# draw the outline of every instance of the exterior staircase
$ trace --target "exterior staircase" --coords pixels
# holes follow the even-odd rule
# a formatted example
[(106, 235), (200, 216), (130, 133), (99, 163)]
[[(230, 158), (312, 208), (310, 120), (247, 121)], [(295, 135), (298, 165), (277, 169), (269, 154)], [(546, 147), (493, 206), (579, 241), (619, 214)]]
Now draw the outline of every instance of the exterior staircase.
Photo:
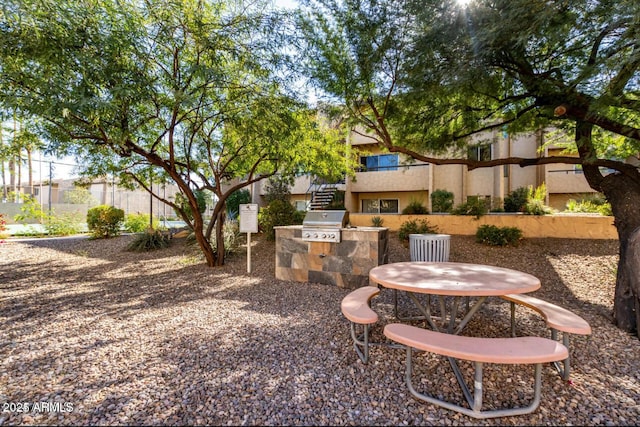
[(331, 203), (337, 190), (337, 186), (334, 184), (322, 184), (317, 190), (312, 192), (312, 195), (309, 210), (322, 210)]

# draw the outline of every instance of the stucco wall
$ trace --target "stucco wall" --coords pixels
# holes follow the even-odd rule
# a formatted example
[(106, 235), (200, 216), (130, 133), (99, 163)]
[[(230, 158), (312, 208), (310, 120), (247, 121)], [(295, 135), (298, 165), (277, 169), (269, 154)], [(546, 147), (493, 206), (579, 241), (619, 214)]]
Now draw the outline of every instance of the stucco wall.
[[(478, 227), (485, 224), (494, 225), (500, 227), (517, 227), (522, 230), (524, 238), (547, 237), (584, 239), (618, 239), (617, 232), (613, 224), (615, 218), (592, 215), (551, 215), (537, 216), (517, 214), (490, 214), (482, 216), (477, 220), (471, 216), (465, 216), (442, 214), (433, 214), (429, 215), (377, 215), (384, 219), (383, 226), (397, 232), (403, 222), (413, 219), (425, 219), (430, 225), (438, 227), (439, 232), (454, 235), (475, 235)], [(350, 222), (352, 226), (372, 226), (371, 219), (374, 215), (350, 213)]]

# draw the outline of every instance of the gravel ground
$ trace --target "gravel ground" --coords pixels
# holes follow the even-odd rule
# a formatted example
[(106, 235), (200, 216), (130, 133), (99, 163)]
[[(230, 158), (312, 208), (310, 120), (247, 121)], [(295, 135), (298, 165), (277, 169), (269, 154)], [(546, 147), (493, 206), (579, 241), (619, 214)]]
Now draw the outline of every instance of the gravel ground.
[[(280, 281), (274, 278), (274, 244), (257, 238), (252, 249), (254, 271), (247, 275), (245, 254), (232, 257), (223, 268), (208, 269), (178, 238), (169, 249), (139, 255), (123, 251), (132, 236), (123, 236), (106, 241), (91, 241), (84, 238), (48, 239), (24, 241), (10, 240), (0, 245), (0, 424), (13, 425), (419, 425), (636, 425), (640, 419), (640, 341), (614, 327), (611, 318), (618, 242), (556, 239), (527, 239), (517, 248), (494, 248), (476, 244), (472, 237), (453, 236), (450, 261), (482, 263), (518, 269), (538, 276), (543, 284), (537, 295), (577, 312), (593, 326), (592, 337), (572, 337), (573, 369), (570, 383), (564, 382), (548, 364), (544, 368), (541, 406), (532, 414), (481, 421), (413, 399), (404, 385), (404, 350), (373, 347), (369, 365), (362, 364), (353, 351), (346, 321), (340, 313), (340, 301), (349, 291), (326, 285)], [(532, 366), (485, 366), (485, 407), (502, 407), (513, 400), (524, 405), (532, 395)], [(445, 359), (423, 353), (415, 358), (418, 385), (454, 401), (463, 399)], [(490, 300), (464, 331), (470, 335), (509, 336), (509, 304)], [(519, 334), (549, 336), (541, 319), (522, 307), (518, 312)], [(380, 340), (382, 325), (392, 321), (391, 291), (384, 291), (373, 302), (382, 319), (372, 333)], [(408, 251), (392, 232), (390, 261), (408, 261)], [(471, 365), (461, 361), (461, 367), (470, 380)]]

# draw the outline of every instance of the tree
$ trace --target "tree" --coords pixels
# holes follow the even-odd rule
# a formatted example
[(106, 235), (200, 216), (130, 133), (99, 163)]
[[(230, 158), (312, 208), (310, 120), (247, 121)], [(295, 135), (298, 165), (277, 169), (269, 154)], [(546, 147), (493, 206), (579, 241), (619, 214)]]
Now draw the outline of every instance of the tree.
[[(41, 119), (44, 124), (43, 131), (58, 150), (74, 153), (86, 166), (85, 174), (96, 176), (118, 173), (121, 183), (140, 186), (179, 212), (182, 207), (154, 192), (152, 184), (169, 180), (174, 181), (188, 202), (193, 219), (188, 221), (210, 266), (224, 264), (224, 251), (222, 232), (226, 200), (232, 192), (279, 172), (286, 174), (301, 168), (308, 170), (344, 168), (344, 147), (337, 133), (326, 131), (318, 125), (314, 114), (286, 94), (277, 77), (279, 47), (271, 36), (278, 21), (263, 14), (260, 4), (247, 5), (237, 2), (187, 0), (166, 2), (103, 0), (90, 3), (52, 0), (5, 1), (0, 26), (0, 42), (6, 47), (0, 55), (0, 103)], [(217, 201), (208, 225), (200, 212), (196, 193), (201, 190), (215, 194)], [(209, 241), (215, 227), (217, 254)], [(182, 212), (183, 220), (190, 217)]]
[[(640, 264), (627, 260), (628, 245), (640, 232), (640, 173), (637, 166), (625, 161), (626, 156), (640, 153), (640, 77), (637, 69), (640, 64), (640, 4), (631, 1), (611, 2), (550, 2), (523, 0), (476, 1), (463, 8), (453, 1), (410, 1), (401, 3), (348, 0), (341, 2), (326, 0), (301, 13), (301, 25), (310, 52), (305, 63), (314, 82), (327, 93), (344, 103), (349, 117), (367, 131), (369, 136), (388, 151), (404, 153), (412, 158), (436, 164), (464, 164), (470, 169), (516, 163), (523, 167), (553, 163), (581, 164), (590, 187), (603, 193), (611, 204), (620, 241), (620, 259), (616, 282), (614, 317), (618, 327), (637, 333), (640, 314), (640, 290), (634, 278), (640, 276)], [(507, 158), (483, 161), (452, 157), (450, 148), (463, 147), (472, 136), (498, 128), (513, 132), (536, 129), (552, 125), (573, 134), (576, 157)], [(616, 171), (605, 175), (600, 168)]]

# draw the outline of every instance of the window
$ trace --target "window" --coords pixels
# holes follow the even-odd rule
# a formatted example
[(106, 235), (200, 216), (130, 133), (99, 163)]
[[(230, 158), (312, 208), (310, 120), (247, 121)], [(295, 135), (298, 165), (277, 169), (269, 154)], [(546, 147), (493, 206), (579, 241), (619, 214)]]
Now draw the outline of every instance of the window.
[(473, 146), (468, 148), (467, 156), (469, 160), (478, 161), (488, 161), (492, 159), (491, 150), (491, 145), (479, 145)]
[(362, 199), (362, 213), (391, 213), (395, 214), (399, 213), (399, 203), (398, 199)]
[(394, 171), (398, 169), (399, 160), (399, 156), (396, 154), (383, 154), (385, 155), (380, 155), (364, 156), (360, 158), (360, 162), (363, 167), (364, 171)]
[(296, 201), (295, 204), (296, 210), (301, 211), (307, 211), (309, 204), (307, 201)]

